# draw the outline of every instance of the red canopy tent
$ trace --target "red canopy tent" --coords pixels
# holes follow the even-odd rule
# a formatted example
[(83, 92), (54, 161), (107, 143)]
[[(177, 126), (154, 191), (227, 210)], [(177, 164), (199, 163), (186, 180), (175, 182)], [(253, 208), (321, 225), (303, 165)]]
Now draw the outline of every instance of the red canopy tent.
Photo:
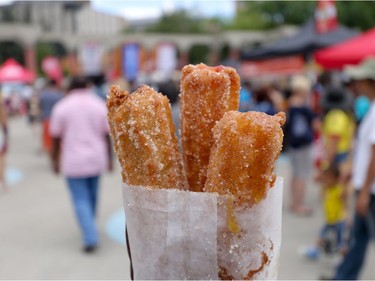
[(332, 46), (327, 48), (322, 49), (316, 52), (314, 56), (317, 63), (324, 67), (326, 69), (340, 69), (349, 64), (357, 64), (367, 57), (371, 56), (375, 56), (375, 28), (374, 28), (366, 32), (365, 32), (358, 36), (341, 43)]
[(6, 60), (2, 66), (0, 68), (0, 83), (7, 82), (32, 82), (34, 79), (35, 74), (25, 68), (16, 61), (14, 59), (10, 58), (10, 59)]

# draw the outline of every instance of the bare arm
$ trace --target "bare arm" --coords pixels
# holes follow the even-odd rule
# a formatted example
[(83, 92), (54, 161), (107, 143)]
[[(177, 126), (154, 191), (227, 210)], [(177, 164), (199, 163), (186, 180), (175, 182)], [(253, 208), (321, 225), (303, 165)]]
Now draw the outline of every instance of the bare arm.
[(357, 201), (356, 209), (358, 214), (365, 216), (368, 212), (368, 210), (370, 202), (370, 198), (371, 188), (374, 182), (375, 176), (375, 144), (373, 144), (371, 150), (371, 155), (365, 182), (359, 194)]
[(329, 164), (333, 162), (338, 149), (339, 137), (331, 136), (329, 136), (329, 140), (325, 150), (325, 157), (327, 161)]
[(57, 175), (60, 171), (59, 162), (60, 157), (61, 143), (61, 138), (57, 137), (53, 137), (52, 140), (52, 151), (51, 155), (53, 168), (54, 171)]

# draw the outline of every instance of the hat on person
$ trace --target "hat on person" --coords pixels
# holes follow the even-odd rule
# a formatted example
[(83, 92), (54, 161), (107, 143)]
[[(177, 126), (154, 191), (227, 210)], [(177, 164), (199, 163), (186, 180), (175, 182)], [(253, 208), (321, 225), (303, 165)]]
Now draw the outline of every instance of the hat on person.
[(368, 79), (375, 80), (375, 57), (372, 57), (365, 59), (362, 63), (357, 66), (350, 66), (345, 69), (344, 72), (348, 77), (354, 80), (363, 80)]
[(311, 84), (307, 77), (306, 77), (302, 75), (297, 75), (293, 77), (292, 76), (291, 85), (291, 90), (294, 91), (305, 91), (307, 92), (311, 90)]
[(323, 95), (321, 103), (322, 108), (326, 111), (333, 109), (350, 110), (353, 106), (353, 98), (351, 94), (343, 88), (335, 87), (336, 88), (331, 88), (324, 94)]

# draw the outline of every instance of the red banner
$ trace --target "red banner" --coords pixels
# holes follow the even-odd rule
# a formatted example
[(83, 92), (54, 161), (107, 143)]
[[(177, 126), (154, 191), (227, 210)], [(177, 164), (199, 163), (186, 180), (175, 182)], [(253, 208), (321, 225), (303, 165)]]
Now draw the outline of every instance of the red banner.
[(287, 57), (270, 59), (259, 61), (246, 61), (242, 63), (240, 72), (242, 77), (250, 79), (255, 77), (266, 76), (270, 76), (289, 75), (303, 72), (305, 64), (304, 60), (302, 56), (289, 56)]
[(318, 0), (315, 12), (315, 27), (317, 32), (319, 33), (323, 33), (331, 31), (335, 29), (338, 25), (337, 12), (335, 2), (335, 0)]

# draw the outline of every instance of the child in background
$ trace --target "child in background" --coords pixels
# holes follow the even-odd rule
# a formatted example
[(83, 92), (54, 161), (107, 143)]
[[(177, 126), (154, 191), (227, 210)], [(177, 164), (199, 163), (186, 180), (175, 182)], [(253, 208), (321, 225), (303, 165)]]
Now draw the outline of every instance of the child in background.
[[(331, 252), (344, 254), (346, 247), (346, 241), (345, 237), (346, 227), (346, 208), (347, 210), (346, 198), (344, 190), (344, 186), (340, 181), (340, 172), (339, 167), (335, 164), (333, 164), (323, 171), (321, 180), (322, 184), (322, 193), (325, 222), (326, 222), (321, 231), (319, 239), (316, 247), (308, 248), (305, 254), (308, 258), (314, 260), (318, 258), (321, 250), (325, 250)], [(329, 238), (331, 233), (334, 237), (335, 245), (327, 245), (331, 241)]]

